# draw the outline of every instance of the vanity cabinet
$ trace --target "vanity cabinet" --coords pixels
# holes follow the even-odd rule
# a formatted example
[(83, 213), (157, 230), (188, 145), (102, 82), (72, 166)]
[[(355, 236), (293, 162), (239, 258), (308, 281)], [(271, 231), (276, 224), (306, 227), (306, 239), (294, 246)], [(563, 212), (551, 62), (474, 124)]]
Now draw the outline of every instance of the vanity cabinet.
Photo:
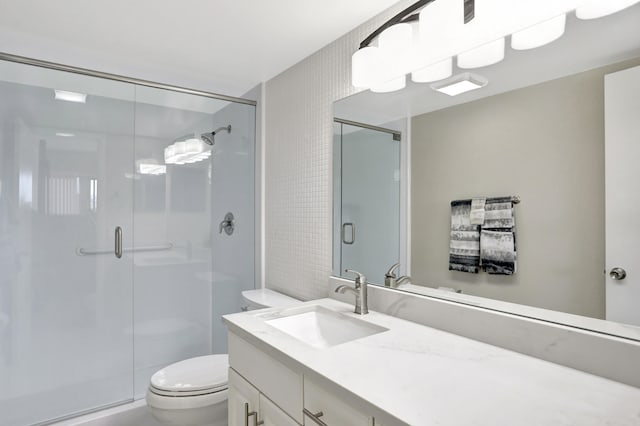
[(262, 426), (346, 426), (380, 426), (372, 416), (359, 410), (347, 399), (337, 397), (330, 387), (321, 386), (301, 372), (284, 364), (233, 333), (229, 333), (229, 394), (228, 398), (229, 410), (229, 426)]
[(246, 422), (246, 418), (250, 412), (259, 412), (260, 402), (260, 396), (259, 391), (231, 368), (229, 368), (228, 387), (228, 420), (229, 426), (244, 426)]
[(319, 386), (311, 380), (306, 377), (304, 379), (304, 424), (312, 426), (317, 425), (321, 426), (328, 425), (374, 426), (374, 418), (354, 408), (346, 401), (337, 397), (327, 389)]
[(229, 426), (244, 426), (248, 425), (253, 426), (261, 425), (266, 426), (299, 426), (299, 423), (295, 421), (251, 384), (241, 376), (233, 369), (233, 368), (229, 368), (228, 421)]
[(298, 426), (299, 424), (290, 417), (276, 405), (263, 395), (261, 393), (260, 398), (260, 414), (259, 418), (263, 421), (263, 426)]

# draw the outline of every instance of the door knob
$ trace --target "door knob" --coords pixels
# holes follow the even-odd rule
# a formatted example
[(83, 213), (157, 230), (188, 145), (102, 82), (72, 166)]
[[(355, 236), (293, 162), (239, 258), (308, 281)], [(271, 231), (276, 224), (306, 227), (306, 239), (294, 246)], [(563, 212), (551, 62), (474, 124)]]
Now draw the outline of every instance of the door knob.
[(625, 270), (623, 268), (617, 267), (613, 267), (609, 273), (609, 276), (614, 280), (621, 280), (625, 279), (627, 274)]

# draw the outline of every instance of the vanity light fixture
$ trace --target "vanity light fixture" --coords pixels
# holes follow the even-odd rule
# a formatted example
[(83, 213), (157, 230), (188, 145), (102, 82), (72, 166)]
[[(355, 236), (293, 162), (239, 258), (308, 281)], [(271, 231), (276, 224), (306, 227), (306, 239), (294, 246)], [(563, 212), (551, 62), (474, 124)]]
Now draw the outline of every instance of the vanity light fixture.
[(80, 93), (76, 92), (67, 91), (54, 89), (55, 99), (60, 100), (79, 103), (86, 103), (87, 94)]
[(487, 85), (489, 83), (485, 78), (469, 72), (457, 75), (449, 79), (436, 83), (431, 84), (432, 89), (451, 96), (455, 96), (463, 93), (481, 88)]
[(408, 7), (386, 22), (361, 42), (359, 49), (352, 55), (352, 84), (356, 87), (379, 92), (389, 92), (405, 88), (407, 73), (415, 83), (433, 82), (450, 77), (453, 71), (453, 57), (457, 58), (457, 67), (467, 69), (485, 67), (502, 61), (505, 56), (506, 38), (511, 36), (511, 47), (515, 50), (533, 49), (555, 41), (564, 34), (567, 14), (574, 11), (579, 19), (592, 19), (614, 13), (636, 4), (639, 0), (421, 0)]
[(65, 132), (56, 132), (55, 135), (59, 137), (74, 137), (75, 135), (76, 134)]

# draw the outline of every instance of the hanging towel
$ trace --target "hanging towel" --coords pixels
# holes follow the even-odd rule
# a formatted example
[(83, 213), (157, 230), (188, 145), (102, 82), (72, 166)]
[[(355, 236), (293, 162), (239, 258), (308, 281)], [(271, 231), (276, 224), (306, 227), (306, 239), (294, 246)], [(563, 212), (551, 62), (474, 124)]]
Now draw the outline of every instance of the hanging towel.
[(470, 220), (471, 204), (471, 200), (459, 200), (451, 202), (451, 223), (450, 240), (449, 263), (449, 270), (473, 273), (478, 273), (480, 268), (480, 229), (479, 225), (472, 225)]
[(505, 275), (513, 275), (517, 269), (517, 259), (515, 229), (515, 220), (513, 204), (511, 197), (496, 198), (488, 199), (485, 206), (485, 220), (482, 226), (480, 238), (480, 263), (483, 270), (490, 274)]

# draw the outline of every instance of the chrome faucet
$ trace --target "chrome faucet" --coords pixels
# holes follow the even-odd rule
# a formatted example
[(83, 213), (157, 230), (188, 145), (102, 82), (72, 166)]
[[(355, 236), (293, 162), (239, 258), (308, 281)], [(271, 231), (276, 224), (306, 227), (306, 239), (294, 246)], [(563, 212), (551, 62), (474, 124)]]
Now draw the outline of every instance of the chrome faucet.
[(396, 263), (392, 265), (385, 275), (385, 287), (396, 288), (400, 285), (406, 282), (411, 282), (411, 278), (408, 276), (402, 276), (398, 278), (395, 274), (396, 269), (400, 266), (400, 263)]
[(334, 292), (344, 294), (347, 290), (356, 296), (354, 313), (362, 315), (368, 314), (367, 287), (366, 277), (357, 271), (346, 269), (344, 272), (356, 274), (355, 283), (355, 287), (351, 287), (346, 285), (341, 285), (336, 288)]

